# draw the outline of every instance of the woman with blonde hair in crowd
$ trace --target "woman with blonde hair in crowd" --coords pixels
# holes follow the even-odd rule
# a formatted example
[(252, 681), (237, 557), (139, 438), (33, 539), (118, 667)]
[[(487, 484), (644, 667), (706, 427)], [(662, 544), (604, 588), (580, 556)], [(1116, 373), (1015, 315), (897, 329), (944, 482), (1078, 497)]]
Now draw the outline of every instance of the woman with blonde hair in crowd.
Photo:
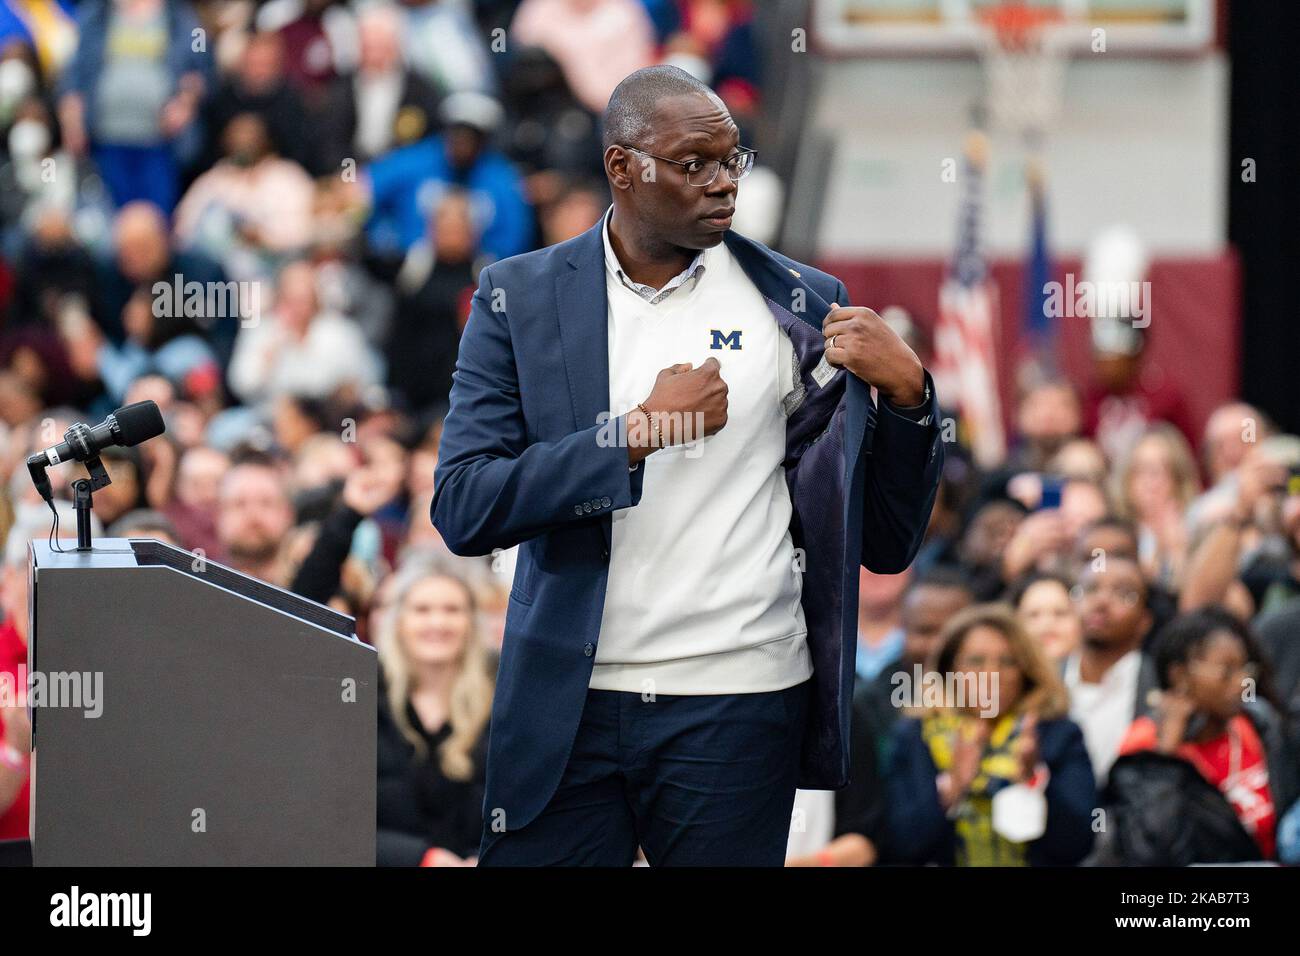
[(486, 747), (494, 686), (479, 627), (477, 603), (472, 589), (460, 575), (436, 563), (420, 562), (401, 569), (386, 594), (387, 611), (381, 616), (376, 641), (381, 672), (378, 733), (377, 854), (379, 865), (473, 865), (481, 836)]
[(1186, 517), (1189, 506), (1201, 490), (1195, 458), (1184, 436), (1172, 425), (1161, 423), (1148, 428), (1124, 457), (1115, 471), (1113, 496), (1121, 516), (1134, 521), (1139, 528), (1139, 561), (1148, 580), (1177, 591), (1189, 545)]
[(1094, 777), (1080, 728), (1069, 719), (1067, 693), (1060, 678), (1006, 604), (973, 605), (953, 617), (945, 627), (926, 686), (911, 689), (923, 702), (919, 716), (906, 718), (895, 725), (890, 763), (887, 769), (889, 841), (900, 863), (971, 866), (1074, 865), (1084, 858), (1093, 844), (1092, 813), (1096, 800)]

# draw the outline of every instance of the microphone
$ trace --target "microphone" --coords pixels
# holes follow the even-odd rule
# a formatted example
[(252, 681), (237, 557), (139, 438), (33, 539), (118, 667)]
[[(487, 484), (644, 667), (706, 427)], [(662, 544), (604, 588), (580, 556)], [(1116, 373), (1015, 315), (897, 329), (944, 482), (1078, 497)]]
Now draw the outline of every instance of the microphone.
[(141, 401), (120, 408), (108, 415), (102, 423), (92, 427), (76, 422), (67, 429), (64, 442), (30, 456), (27, 460), (30, 475), (37, 489), (48, 503), (52, 498), (52, 491), (45, 469), (69, 460), (87, 462), (97, 458), (102, 449), (115, 446), (132, 447), (164, 433), (165, 425), (160, 411), (155, 401)]

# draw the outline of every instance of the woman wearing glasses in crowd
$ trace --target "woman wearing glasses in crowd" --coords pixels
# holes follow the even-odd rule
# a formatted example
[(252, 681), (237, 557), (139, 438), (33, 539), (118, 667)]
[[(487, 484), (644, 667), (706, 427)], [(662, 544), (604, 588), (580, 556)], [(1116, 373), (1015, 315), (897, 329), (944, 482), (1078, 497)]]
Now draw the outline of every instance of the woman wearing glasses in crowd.
[(947, 625), (932, 668), (945, 685), (923, 690), (920, 715), (900, 721), (895, 727), (891, 763), (885, 775), (889, 794), (889, 840), (900, 862), (971, 866), (1075, 865), (1093, 846), (1091, 819), (1096, 802), (1094, 779), (1081, 731), (1067, 716), (1067, 695), (1062, 682), (1008, 606), (988, 603), (962, 610)]
[(1110, 775), (1105, 800), (1110, 826), (1097, 862), (1132, 865), (1167, 866), (1277, 859), (1276, 823), (1296, 799), (1300, 773), (1295, 750), (1283, 720), (1268, 700), (1269, 692), (1256, 647), (1245, 625), (1226, 611), (1213, 606), (1175, 619), (1156, 637), (1155, 660), (1161, 691), (1153, 716), (1137, 717), (1128, 731)]

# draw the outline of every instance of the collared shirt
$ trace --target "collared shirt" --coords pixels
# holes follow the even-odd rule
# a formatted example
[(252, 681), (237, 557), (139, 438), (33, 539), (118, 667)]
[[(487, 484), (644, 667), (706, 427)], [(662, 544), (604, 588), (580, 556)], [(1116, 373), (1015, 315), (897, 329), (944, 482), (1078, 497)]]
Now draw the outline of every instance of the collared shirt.
[[(602, 237), (604, 246), (606, 270), (626, 287), (651, 304), (656, 305), (690, 280), (697, 286), (707, 268), (707, 258), (712, 250), (707, 248), (699, 252), (685, 270), (673, 278), (660, 289), (656, 290), (652, 286), (631, 280), (624, 271), (610, 241), (609, 226), (613, 208), (612, 203), (602, 218)], [(881, 406), (894, 412), (907, 421), (924, 426), (930, 426), (932, 416), (926, 412), (930, 399), (930, 387), (927, 380), (923, 402), (914, 406), (896, 406), (881, 398)], [(799, 377), (798, 360), (792, 349), (788, 349), (793, 367), (793, 373), (796, 383)]]
[(603, 217), (602, 235), (604, 244), (606, 268), (627, 288), (633, 291), (646, 301), (653, 305), (657, 304), (691, 279), (698, 284), (706, 268), (706, 256), (708, 249), (702, 250), (696, 255), (688, 267), (659, 289), (646, 284), (636, 282), (626, 275), (616, 254), (613, 249), (609, 234), (609, 222), (613, 209), (612, 204)]
[(1099, 786), (1107, 777), (1111, 765), (1117, 757), (1120, 745), (1135, 715), (1137, 688), (1142, 662), (1142, 651), (1135, 649), (1122, 657), (1109, 668), (1097, 684), (1084, 682), (1081, 677), (1081, 652), (1076, 651), (1067, 658), (1063, 671), (1063, 678), (1070, 695), (1070, 716), (1081, 728)]

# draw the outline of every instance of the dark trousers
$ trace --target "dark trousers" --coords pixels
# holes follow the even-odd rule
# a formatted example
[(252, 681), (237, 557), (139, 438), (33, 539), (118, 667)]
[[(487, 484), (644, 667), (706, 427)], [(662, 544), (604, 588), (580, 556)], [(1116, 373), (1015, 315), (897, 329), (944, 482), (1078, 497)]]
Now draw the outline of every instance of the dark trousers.
[(650, 865), (783, 865), (799, 768), (800, 746), (809, 704), (811, 680), (781, 691), (723, 695), (657, 695), (652, 701), (630, 692), (589, 690), (571, 755), (555, 794), (537, 818), (518, 831), (494, 832), (487, 817), (478, 865), (529, 866), (562, 865), (630, 866), (640, 845)]

